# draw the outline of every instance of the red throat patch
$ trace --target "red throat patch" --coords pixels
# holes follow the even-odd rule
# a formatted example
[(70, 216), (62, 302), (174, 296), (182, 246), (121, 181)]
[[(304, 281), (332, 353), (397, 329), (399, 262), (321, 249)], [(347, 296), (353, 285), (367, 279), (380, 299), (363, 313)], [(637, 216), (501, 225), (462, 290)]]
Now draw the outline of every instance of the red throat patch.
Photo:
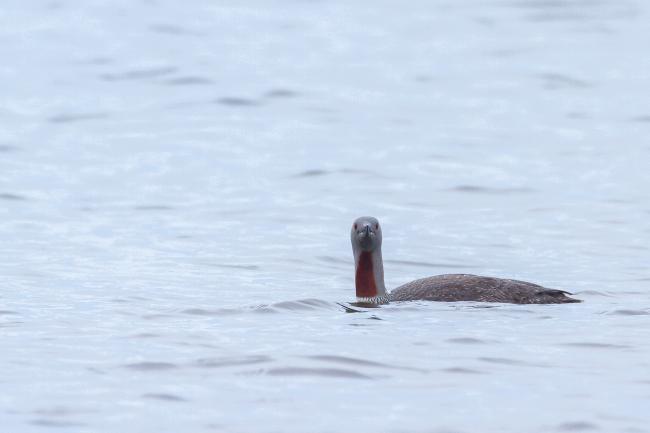
[(377, 297), (377, 288), (373, 270), (373, 266), (372, 257), (370, 252), (362, 252), (359, 257), (355, 278), (356, 292), (356, 297)]

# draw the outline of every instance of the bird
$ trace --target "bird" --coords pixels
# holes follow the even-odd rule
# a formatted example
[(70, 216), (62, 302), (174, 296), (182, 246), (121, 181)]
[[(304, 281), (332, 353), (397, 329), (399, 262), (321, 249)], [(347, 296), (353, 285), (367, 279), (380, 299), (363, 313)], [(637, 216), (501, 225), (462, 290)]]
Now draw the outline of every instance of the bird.
[(571, 293), (561, 290), (548, 288), (524, 281), (467, 274), (444, 274), (414, 280), (398, 287), (389, 293), (385, 288), (382, 254), (382, 229), (376, 217), (364, 216), (354, 220), (351, 231), (351, 240), (355, 264), (355, 281), (357, 305), (379, 305), (397, 301), (412, 301), (416, 300), (446, 302), (471, 301), (478, 302), (524, 304), (557, 304), (582, 302), (581, 300), (570, 297)]

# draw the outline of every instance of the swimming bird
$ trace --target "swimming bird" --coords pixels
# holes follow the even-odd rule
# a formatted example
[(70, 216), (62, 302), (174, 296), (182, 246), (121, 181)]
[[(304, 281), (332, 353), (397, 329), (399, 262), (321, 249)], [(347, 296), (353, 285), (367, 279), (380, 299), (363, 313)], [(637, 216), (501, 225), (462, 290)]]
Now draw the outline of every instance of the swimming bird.
[(561, 290), (546, 288), (535, 284), (517, 280), (488, 277), (468, 274), (447, 274), (418, 279), (400, 286), (389, 293), (385, 290), (384, 275), (381, 247), (382, 243), (382, 232), (378, 220), (373, 217), (360, 217), (354, 221), (351, 231), (351, 239), (355, 263), (355, 280), (357, 303), (362, 304), (385, 304), (391, 301), (401, 301), (422, 300), (446, 302), (467, 301), (524, 304), (553, 304), (582, 302), (568, 296), (572, 293)]

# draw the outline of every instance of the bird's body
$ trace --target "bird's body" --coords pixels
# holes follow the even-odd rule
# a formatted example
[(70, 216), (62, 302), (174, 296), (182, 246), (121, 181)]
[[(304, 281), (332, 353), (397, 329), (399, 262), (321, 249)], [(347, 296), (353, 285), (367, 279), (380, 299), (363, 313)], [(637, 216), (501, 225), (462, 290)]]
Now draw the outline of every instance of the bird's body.
[(467, 301), (524, 304), (539, 304), (572, 303), (581, 301), (569, 297), (565, 291), (554, 289), (549, 289), (535, 284), (517, 280), (488, 277), (466, 274), (445, 274), (419, 279), (403, 285), (393, 290), (388, 296), (389, 301), (402, 301), (421, 300), (445, 302)]
[(381, 251), (382, 235), (378, 220), (372, 217), (361, 217), (354, 222), (351, 233), (351, 238), (355, 262), (355, 280), (357, 301), (364, 304), (380, 304), (392, 301), (407, 301), (420, 300), (444, 302), (466, 301), (523, 304), (556, 304), (582, 302), (568, 296), (570, 293), (560, 290), (548, 288), (535, 284), (517, 280), (488, 277), (466, 274), (446, 274), (419, 279), (403, 285), (388, 293), (385, 288), (382, 255)]

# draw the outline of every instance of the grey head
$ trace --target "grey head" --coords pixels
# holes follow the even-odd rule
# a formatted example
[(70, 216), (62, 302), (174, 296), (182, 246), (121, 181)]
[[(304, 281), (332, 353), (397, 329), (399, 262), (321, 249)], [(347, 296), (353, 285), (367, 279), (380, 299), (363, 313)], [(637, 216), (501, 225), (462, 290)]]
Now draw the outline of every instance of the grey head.
[(365, 216), (356, 219), (353, 224), (351, 230), (351, 240), (355, 263), (355, 282), (357, 301), (363, 304), (369, 304), (373, 305), (387, 303), (388, 297), (385, 289), (382, 256), (381, 250), (382, 238), (382, 232), (378, 220), (373, 217)]
[(382, 235), (381, 228), (377, 219), (369, 216), (364, 216), (356, 219), (353, 224), (351, 230), (351, 239), (353, 250), (355, 254), (362, 252), (372, 252), (376, 250), (380, 250), (382, 241)]

